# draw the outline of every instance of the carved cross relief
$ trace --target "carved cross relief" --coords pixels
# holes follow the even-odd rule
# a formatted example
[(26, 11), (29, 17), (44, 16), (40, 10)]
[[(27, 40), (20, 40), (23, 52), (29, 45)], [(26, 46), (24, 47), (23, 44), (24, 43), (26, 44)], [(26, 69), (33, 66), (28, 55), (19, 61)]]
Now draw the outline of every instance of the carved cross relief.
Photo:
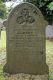
[(21, 15), (17, 17), (17, 21), (19, 24), (28, 23), (32, 23), (36, 20), (30, 15), (30, 11), (29, 13), (28, 9), (25, 8), (21, 10), (20, 14)]

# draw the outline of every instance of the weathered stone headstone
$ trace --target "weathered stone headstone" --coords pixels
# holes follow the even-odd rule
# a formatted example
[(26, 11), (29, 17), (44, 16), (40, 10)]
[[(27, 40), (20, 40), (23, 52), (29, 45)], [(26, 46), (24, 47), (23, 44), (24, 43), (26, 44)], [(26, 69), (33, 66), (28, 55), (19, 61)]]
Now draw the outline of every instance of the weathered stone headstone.
[(6, 33), (7, 37), (7, 63), (4, 69), (4, 71), (11, 73), (25, 73), (38, 75), (38, 74), (42, 75), (40, 74), (44, 75), (42, 74), (48, 74), (48, 66), (46, 64), (46, 60), (45, 45), (45, 29), (46, 23), (39, 9), (35, 6), (31, 4), (27, 3), (23, 3), (19, 5), (14, 8), (10, 14), (7, 22), (6, 32), (8, 33)]

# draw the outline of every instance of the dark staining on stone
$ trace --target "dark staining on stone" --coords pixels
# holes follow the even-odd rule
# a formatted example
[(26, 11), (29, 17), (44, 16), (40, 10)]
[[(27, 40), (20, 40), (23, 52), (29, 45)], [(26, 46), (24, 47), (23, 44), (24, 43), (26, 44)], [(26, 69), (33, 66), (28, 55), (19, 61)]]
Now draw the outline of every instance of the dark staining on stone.
[(10, 17), (14, 16), (14, 12), (13, 11), (10, 15)]
[(29, 16), (29, 21), (28, 19), (29, 23), (32, 23), (36, 20), (31, 16)]
[(32, 11), (34, 12), (32, 13), (38, 14), (36, 9)]
[(21, 11), (20, 16), (18, 16), (16, 21), (20, 24), (23, 24), (24, 22), (27, 23), (32, 23), (36, 20), (31, 16), (30, 15), (30, 14), (28, 10), (28, 9), (25, 8)]
[(29, 16), (29, 12), (28, 9), (24, 8), (21, 12), (21, 16), (22, 15), (26, 17)]
[(43, 51), (40, 51), (41, 55), (43, 55)]
[(18, 19), (16, 21), (20, 24), (24, 22), (23, 18), (24, 17), (20, 16), (16, 18)]

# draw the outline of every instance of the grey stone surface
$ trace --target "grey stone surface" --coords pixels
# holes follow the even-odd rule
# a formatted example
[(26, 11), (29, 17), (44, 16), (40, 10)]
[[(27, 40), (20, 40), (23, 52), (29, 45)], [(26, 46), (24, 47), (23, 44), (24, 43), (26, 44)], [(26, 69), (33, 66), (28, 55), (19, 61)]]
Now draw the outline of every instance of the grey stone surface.
[(42, 15), (42, 14), (39, 9), (35, 6), (31, 4), (27, 3), (23, 3), (19, 5), (14, 8), (10, 14), (7, 22), (6, 32), (7, 38), (7, 62), (4, 68), (5, 73), (6, 72), (13, 73), (25, 73), (30, 74), (41, 75), (48, 74), (48, 66), (46, 64), (46, 60), (45, 45), (45, 29), (46, 23)]

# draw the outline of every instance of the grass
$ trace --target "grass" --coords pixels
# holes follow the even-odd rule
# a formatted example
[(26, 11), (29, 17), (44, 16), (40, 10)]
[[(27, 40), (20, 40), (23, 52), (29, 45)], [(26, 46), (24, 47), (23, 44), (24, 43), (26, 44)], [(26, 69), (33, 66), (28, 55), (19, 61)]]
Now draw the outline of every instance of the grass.
[(0, 65), (0, 80), (5, 80), (3, 74), (3, 65)]
[(47, 40), (46, 43), (46, 60), (49, 67), (49, 74), (50, 80), (53, 80), (53, 42), (49, 40)]
[[(1, 53), (1, 52), (6, 50), (6, 33), (7, 32), (3, 31), (0, 33), (2, 34), (0, 38), (0, 55)], [(3, 74), (3, 65), (0, 65), (0, 80), (5, 80)]]
[[(49, 67), (49, 80), (53, 80), (53, 42), (49, 40), (46, 40), (46, 61)], [(6, 32), (4, 31), (2, 31), (2, 35), (0, 41), (0, 54), (3, 50), (4, 52), (6, 48)], [(3, 73), (3, 67), (4, 66), (0, 65), (0, 73)], [(0, 80), (5, 80), (3, 76), (3, 74), (0, 75)]]

